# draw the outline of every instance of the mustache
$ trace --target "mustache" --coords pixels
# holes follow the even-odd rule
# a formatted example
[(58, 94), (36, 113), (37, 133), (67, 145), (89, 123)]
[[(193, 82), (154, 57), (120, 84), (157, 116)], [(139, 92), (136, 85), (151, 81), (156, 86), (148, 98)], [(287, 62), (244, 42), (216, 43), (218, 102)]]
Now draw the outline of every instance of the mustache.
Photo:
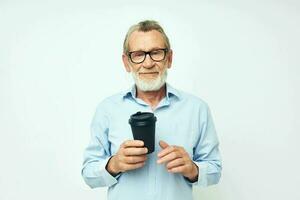
[(160, 73), (157, 71), (152, 71), (150, 72), (137, 72), (140, 74), (145, 74), (156, 73)]
[(149, 70), (149, 69), (142, 67), (140, 67), (137, 71), (137, 73), (159, 73), (159, 71), (158, 67), (154, 67)]

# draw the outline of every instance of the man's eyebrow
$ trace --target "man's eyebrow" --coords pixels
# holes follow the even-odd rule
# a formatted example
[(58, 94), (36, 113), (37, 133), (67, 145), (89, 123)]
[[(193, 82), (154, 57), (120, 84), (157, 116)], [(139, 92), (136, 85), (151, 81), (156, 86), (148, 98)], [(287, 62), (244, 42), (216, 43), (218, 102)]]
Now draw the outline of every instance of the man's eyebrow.
[(155, 50), (164, 49), (167, 47), (155, 47), (153, 48), (152, 48), (146, 51), (144, 49), (140, 49), (129, 51), (130, 52), (134, 52), (143, 51), (147, 52)]

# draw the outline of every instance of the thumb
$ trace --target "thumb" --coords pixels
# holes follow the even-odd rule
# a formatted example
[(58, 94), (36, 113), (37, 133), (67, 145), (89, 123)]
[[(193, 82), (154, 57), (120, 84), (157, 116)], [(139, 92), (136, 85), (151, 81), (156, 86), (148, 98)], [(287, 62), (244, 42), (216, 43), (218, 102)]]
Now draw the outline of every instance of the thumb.
[(160, 146), (164, 149), (168, 147), (170, 145), (165, 142), (161, 140), (159, 143)]

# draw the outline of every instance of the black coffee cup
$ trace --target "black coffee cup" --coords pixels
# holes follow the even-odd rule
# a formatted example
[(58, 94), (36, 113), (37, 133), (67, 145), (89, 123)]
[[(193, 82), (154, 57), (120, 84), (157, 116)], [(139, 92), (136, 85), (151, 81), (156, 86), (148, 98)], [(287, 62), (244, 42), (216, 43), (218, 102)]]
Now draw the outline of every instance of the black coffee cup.
[(148, 148), (148, 152), (147, 154), (154, 152), (155, 146), (155, 126), (156, 118), (153, 113), (149, 112), (138, 112), (130, 116), (129, 123), (131, 126), (131, 128), (133, 135), (134, 140), (141, 140), (144, 142), (144, 146)]

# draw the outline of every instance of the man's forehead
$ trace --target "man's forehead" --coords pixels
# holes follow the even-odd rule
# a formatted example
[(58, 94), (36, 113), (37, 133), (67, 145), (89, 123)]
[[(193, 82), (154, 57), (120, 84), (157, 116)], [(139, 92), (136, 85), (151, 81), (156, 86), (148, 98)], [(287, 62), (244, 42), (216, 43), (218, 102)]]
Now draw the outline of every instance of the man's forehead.
[(165, 48), (165, 42), (163, 37), (161, 33), (155, 30), (151, 30), (153, 31), (144, 32), (140, 31), (134, 31), (130, 36), (128, 42), (129, 40), (129, 48), (131, 51), (134, 50), (149, 50), (157, 48)]

